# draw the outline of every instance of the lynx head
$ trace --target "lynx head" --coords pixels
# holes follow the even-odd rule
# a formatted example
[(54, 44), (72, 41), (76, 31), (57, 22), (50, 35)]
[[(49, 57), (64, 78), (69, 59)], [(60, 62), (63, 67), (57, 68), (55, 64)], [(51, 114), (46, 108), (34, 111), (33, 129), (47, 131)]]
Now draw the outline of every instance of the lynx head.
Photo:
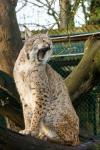
[(25, 42), (24, 47), (27, 58), (30, 62), (36, 62), (44, 64), (49, 60), (52, 54), (52, 43), (47, 34), (42, 34), (32, 35), (32, 32), (28, 30), (26, 31)]

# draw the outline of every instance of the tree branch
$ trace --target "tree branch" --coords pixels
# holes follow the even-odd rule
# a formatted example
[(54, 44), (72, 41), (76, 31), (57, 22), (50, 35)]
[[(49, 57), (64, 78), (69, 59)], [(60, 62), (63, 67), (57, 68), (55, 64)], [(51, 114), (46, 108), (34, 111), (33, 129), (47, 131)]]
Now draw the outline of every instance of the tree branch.
[(41, 4), (43, 5), (36, 4), (35, 2), (33, 2), (27, 0), (23, 0), (26, 2), (35, 6), (39, 7), (43, 7), (45, 5)]
[(0, 113), (2, 116), (6, 116), (7, 117), (11, 120), (18, 126), (22, 128), (24, 127), (24, 123), (22, 111), (21, 105), (16, 98), (14, 98), (10, 92), (6, 89), (4, 88), (0, 88)]
[(23, 9), (27, 4), (26, 0), (25, 3), (15, 12), (17, 13)]
[[(78, 92), (83, 83), (86, 83), (93, 73), (94, 72), (96, 71), (94, 70), (98, 70), (98, 69), (95, 64), (95, 60), (96, 52), (97, 54), (100, 50), (100, 40), (97, 40), (92, 37), (90, 38), (86, 41), (85, 46), (84, 55), (81, 61), (80, 62), (72, 72), (65, 80), (65, 82), (68, 88), (70, 95), (73, 101), (74, 99), (75, 93)], [(79, 96), (79, 93), (78, 94)]]
[(93, 147), (95, 148), (100, 145), (100, 140), (87, 141), (89, 142), (82, 144), (81, 144), (77, 146), (74, 146), (76, 147), (62, 145), (49, 142), (46, 142), (41, 140), (35, 139), (35, 138), (28, 135), (22, 135), (12, 131), (11, 130), (0, 127), (0, 139), (5, 146), (6, 146), (7, 150), (8, 150), (8, 146), (9, 148), (10, 149), (19, 150), (17, 149), (24, 150), (22, 149), (27, 150), (37, 150), (35, 149), (44, 150), (83, 150), (92, 149)]
[[(58, 14), (52, 6), (54, 2), (55, 1), (51, 1), (51, 2), (47, 0), (44, 1), (44, 2), (40, 0), (36, 0), (36, 2), (32, 2), (27, 0), (23, 0), (26, 2), (34, 5), (38, 7), (46, 7), (47, 9), (47, 11), (48, 15), (52, 16), (56, 22), (56, 23), (58, 26), (59, 28), (59, 18), (58, 20), (59, 16)], [(24, 6), (23, 4), (22, 8)], [(20, 10), (19, 8), (18, 12)]]

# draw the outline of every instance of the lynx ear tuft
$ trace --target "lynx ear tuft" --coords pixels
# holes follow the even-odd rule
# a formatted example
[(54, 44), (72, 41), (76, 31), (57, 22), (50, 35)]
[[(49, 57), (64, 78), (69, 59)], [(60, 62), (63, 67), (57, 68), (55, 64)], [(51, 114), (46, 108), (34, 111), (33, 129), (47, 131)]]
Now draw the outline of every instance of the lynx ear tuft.
[(32, 36), (32, 32), (24, 25), (25, 29), (25, 40), (29, 39), (28, 38)]

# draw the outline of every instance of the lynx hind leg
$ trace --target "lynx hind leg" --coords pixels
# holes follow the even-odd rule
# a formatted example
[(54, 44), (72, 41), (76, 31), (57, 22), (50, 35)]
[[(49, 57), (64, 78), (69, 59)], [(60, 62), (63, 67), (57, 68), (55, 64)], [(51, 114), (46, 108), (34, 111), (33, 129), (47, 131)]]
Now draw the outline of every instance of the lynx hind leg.
[[(74, 130), (64, 127), (66, 125), (59, 125), (58, 127), (58, 131), (57, 132), (59, 136), (62, 140), (63, 142), (62, 143), (67, 145), (71, 145), (74, 146), (79, 144), (80, 143), (79, 140), (77, 132), (76, 134)], [(56, 126), (56, 128), (57, 128), (57, 127)]]
[(74, 145), (72, 146), (77, 145), (80, 143), (79, 140), (79, 121), (78, 116), (73, 116), (73, 118), (70, 114), (69, 116), (65, 116), (63, 119), (63, 121), (59, 121), (59, 122), (55, 124), (55, 129), (57, 133), (62, 140), (64, 144), (69, 145)]

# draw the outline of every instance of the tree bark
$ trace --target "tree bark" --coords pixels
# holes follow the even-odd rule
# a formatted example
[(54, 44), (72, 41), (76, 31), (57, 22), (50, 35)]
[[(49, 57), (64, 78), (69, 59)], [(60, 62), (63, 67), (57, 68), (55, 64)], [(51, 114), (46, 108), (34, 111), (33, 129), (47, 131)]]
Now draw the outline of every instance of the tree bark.
[[(16, 18), (15, 7), (17, 3), (17, 0), (0, 0), (0, 71), (1, 71), (5, 74), (2, 76), (0, 76), (0, 85), (4, 86), (5, 84), (7, 89), (8, 86), (8, 88), (13, 94), (17, 96), (17, 94), (13, 80), (9, 85), (9, 82), (7, 80), (8, 74), (10, 78), (11, 77), (13, 76), (13, 70), (14, 64), (19, 52), (22, 47), (22, 42), (20, 33), (18, 25)], [(10, 89), (9, 87), (10, 85)]]
[(60, 22), (60, 28), (67, 28), (68, 29), (74, 27), (74, 17), (75, 15), (80, 2), (80, 0), (75, 1), (73, 5), (72, 5), (70, 0), (61, 0), (59, 1), (60, 5), (60, 14), (59, 18)]
[[(13, 77), (13, 70), (14, 64), (19, 52), (22, 47), (22, 43), (21, 36), (18, 25), (16, 17), (15, 8), (17, 4), (17, 0), (0, 0), (0, 87), (7, 88), (6, 89), (9, 91), (16, 97), (17, 97), (17, 100), (19, 100), (19, 96), (16, 89), (14, 81), (12, 77)], [(4, 112), (2, 109), (0, 110), (2, 113), (2, 114), (4, 113), (4, 115), (8, 116), (8, 114), (6, 109), (6, 107)], [(5, 103), (5, 98), (4, 100), (2, 96), (0, 99), (1, 102), (3, 100)], [(1, 88), (0, 89), (0, 95), (2, 95), (2, 91)], [(10, 107), (9, 109), (11, 110)], [(6, 115), (5, 113), (6, 111)]]
[(20, 34), (19, 29), (16, 18), (15, 8), (16, 4), (14, 0), (10, 1), (12, 0), (0, 0), (0, 70), (4, 71), (5, 72), (9, 75), (12, 76), (14, 64), (15, 61), (22, 46), (22, 42)]
[(67, 14), (66, 9), (68, 4), (69, 6), (69, 0), (61, 0), (59, 1), (60, 5), (60, 28), (66, 28), (67, 24), (67, 20), (66, 17), (67, 19)]

